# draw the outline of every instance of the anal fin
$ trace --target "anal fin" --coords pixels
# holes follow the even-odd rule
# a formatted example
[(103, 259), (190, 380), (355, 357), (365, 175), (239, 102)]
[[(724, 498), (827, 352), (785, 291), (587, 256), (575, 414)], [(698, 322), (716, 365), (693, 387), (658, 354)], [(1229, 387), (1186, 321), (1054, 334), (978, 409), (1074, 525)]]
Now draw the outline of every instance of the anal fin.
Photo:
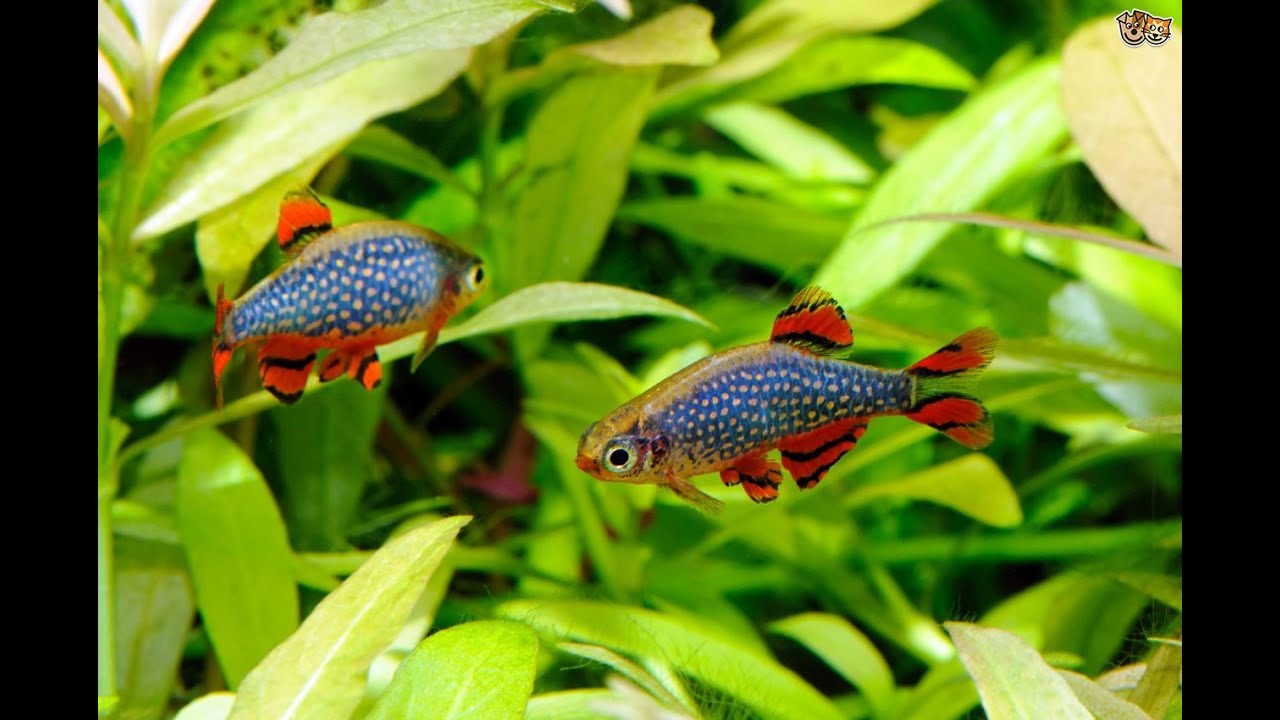
[(270, 338), (263, 343), (258, 353), (259, 371), (264, 387), (283, 403), (292, 404), (298, 401), (302, 395), (310, 372), (315, 360), (315, 352), (308, 347), (283, 338)]
[(381, 383), (383, 372), (375, 347), (366, 347), (347, 351), (350, 358), (347, 368), (348, 376), (360, 383), (366, 390), (373, 390)]
[(759, 504), (774, 501), (778, 496), (778, 488), (781, 482), (781, 470), (778, 463), (767, 459), (763, 452), (738, 459), (733, 466), (721, 472), (721, 481), (730, 486), (741, 484), (748, 497)]
[(853, 449), (866, 429), (868, 420), (864, 418), (853, 418), (835, 422), (813, 431), (782, 440), (778, 444), (781, 454), (782, 464), (792, 476), (798, 487), (805, 490), (814, 487), (843, 455)]

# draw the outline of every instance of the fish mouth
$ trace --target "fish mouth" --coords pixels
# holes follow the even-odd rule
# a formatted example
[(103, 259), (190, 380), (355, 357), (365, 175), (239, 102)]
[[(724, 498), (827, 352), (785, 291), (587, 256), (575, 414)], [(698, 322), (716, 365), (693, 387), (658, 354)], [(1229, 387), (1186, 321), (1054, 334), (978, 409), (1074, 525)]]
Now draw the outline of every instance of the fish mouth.
[(578, 455), (575, 461), (578, 468), (587, 473), (593, 476), (595, 476), (599, 469), (598, 463), (593, 459), (585, 455)]

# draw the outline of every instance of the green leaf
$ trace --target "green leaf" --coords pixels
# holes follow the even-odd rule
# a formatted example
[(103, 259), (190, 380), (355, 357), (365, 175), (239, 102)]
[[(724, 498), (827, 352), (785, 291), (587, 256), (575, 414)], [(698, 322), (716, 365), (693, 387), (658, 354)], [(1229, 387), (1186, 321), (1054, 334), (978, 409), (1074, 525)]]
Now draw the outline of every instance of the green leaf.
[(842, 617), (823, 613), (803, 613), (770, 624), (771, 631), (791, 638), (809, 649), (865, 695), (876, 717), (890, 717), (895, 686), (892, 671), (872, 642), (854, 626)]
[(1153, 433), (1182, 434), (1182, 414), (1168, 416), (1163, 416), (1131, 421), (1126, 427), (1146, 433)]
[(1163, 574), (1138, 571), (1114, 571), (1109, 574), (1118, 581), (1135, 589), (1177, 610), (1182, 611), (1182, 578)]
[(372, 125), (361, 132), (346, 150), (347, 155), (373, 160), (414, 174), (419, 177), (446, 185), (467, 196), (473, 195), (473, 191), (454, 174), (448, 167), (429, 151), (383, 125)]
[(543, 694), (530, 698), (523, 720), (616, 720), (617, 714), (607, 711), (609, 704), (617, 698), (609, 689), (588, 689), (553, 692)]
[(136, 78), (140, 69), (142, 60), (141, 50), (137, 42), (116, 13), (104, 0), (98, 0), (97, 7), (98, 25), (98, 45), (111, 60), (114, 66), (127, 78)]
[(716, 95), (729, 86), (767, 72), (807, 44), (823, 36), (869, 32), (893, 27), (911, 18), (932, 4), (932, 0), (911, 0), (889, 3), (872, 0), (855, 0), (833, 3), (828, 0), (770, 0), (759, 5), (746, 17), (732, 27), (721, 43), (722, 55), (720, 62), (705, 69), (685, 74), (664, 87), (656, 98), (654, 115), (660, 117), (686, 108)]
[(651, 695), (664, 703), (667, 708), (678, 709), (692, 713), (695, 709), (667, 689), (662, 683), (645, 669), (608, 649), (599, 646), (577, 643), (560, 643), (556, 646), (564, 652), (605, 665), (627, 677)]
[[(322, 14), (307, 22), (290, 44), (255, 71), (177, 112), (157, 133), (157, 145), (203, 127), (264, 100), (304, 90), (366, 64), (428, 49), (444, 52), (437, 56), (443, 58), (454, 56), (450, 51), (482, 44), (540, 10), (538, 4), (524, 0), (390, 0), (371, 8), (350, 13), (332, 12)], [(316, 107), (314, 99), (300, 93), (294, 109)], [(334, 111), (350, 102), (339, 99), (319, 105), (321, 110)], [(400, 66), (405, 71), (400, 80), (415, 85), (418, 79), (405, 66)]]
[(456, 516), (415, 528), (389, 541), (314, 609), (299, 629), (277, 647), (245, 678), (230, 717), (234, 719), (266, 717), (287, 720), (319, 716), (345, 717), (355, 709), (361, 699), (370, 662), (392, 641), (461, 527), (472, 519), (468, 516)]
[(1055, 670), (1067, 683), (1076, 696), (1097, 720), (1150, 720), (1149, 716), (1139, 707), (1117, 696), (1094, 682), (1087, 677), (1078, 673), (1066, 670)]
[(714, 17), (708, 10), (691, 4), (676, 7), (646, 22), (609, 39), (577, 44), (561, 49), (556, 53), (573, 53), (612, 65), (626, 66), (671, 65), (712, 65), (719, 57), (719, 51), (710, 37)]
[[(709, 322), (689, 309), (654, 295), (619, 287), (592, 283), (550, 282), (524, 288), (504, 297), (465, 321), (444, 329), (440, 335), (440, 344), (469, 337), (506, 331), (516, 327), (548, 322), (570, 322), (586, 320), (603, 320), (642, 315), (677, 318), (710, 327)], [(384, 347), (379, 354), (387, 361), (413, 354), (421, 340), (421, 336), (415, 335)]]
[[(1146, 669), (1133, 691), (1129, 696), (1129, 700), (1140, 707), (1154, 718), (1163, 718), (1173, 704), (1182, 681), (1183, 667), (1182, 659), (1183, 651), (1181, 647), (1169, 644), (1161, 644), (1156, 646), (1147, 663)], [(1177, 637), (1181, 640), (1181, 632)]]
[(816, 264), (834, 248), (847, 226), (847, 219), (744, 195), (730, 195), (721, 197), (675, 197), (643, 199), (626, 203), (619, 208), (617, 218), (660, 228), (683, 240), (764, 266), (786, 271)]
[(966, 623), (950, 622), (944, 624), (956, 645), (961, 660), (977, 686), (985, 710), (989, 718), (1039, 720), (1063, 718), (1067, 719), (1092, 720), (1092, 716), (1079, 701), (1065, 681), (1022, 639), (1010, 632)]
[(507, 621), (476, 621), (444, 630), (426, 639), (401, 665), (387, 691), (368, 716), (369, 720), (387, 720), (393, 718), (521, 718), (532, 691), (539, 640), (527, 626)]
[(603, 240), (626, 184), (628, 159), (644, 119), (644, 111), (656, 78), (656, 70), (635, 72), (603, 72), (576, 76), (559, 86), (532, 117), (527, 135), (525, 165), (530, 179), (516, 203), (510, 240), (492, 260), (498, 287), (514, 290), (542, 281), (580, 279), (588, 269)]
[(817, 41), (801, 49), (772, 70), (731, 90), (731, 97), (765, 103), (779, 103), (804, 95), (862, 84), (900, 84), (956, 90), (971, 90), (976, 84), (974, 77), (964, 68), (936, 49), (910, 40), (872, 36), (859, 37), (839, 36)]
[(203, 622), (229, 686), (235, 689), (249, 671), (298, 625), (298, 599), (292, 571), (292, 556), (277, 506), (260, 472), (240, 448), (214, 429), (204, 429), (188, 436), (178, 471), (177, 508), (178, 528), (187, 557)]
[(831, 292), (849, 309), (855, 309), (900, 282), (948, 234), (948, 228), (915, 224), (868, 228), (884, 220), (922, 212), (971, 210), (993, 196), (1003, 185), (1031, 167), (1065, 139), (1066, 129), (1056, 93), (1057, 64), (1043, 60), (977, 95), (943, 121), (880, 179), (842, 242), (813, 280)]
[(1000, 527), (1014, 527), (1022, 522), (1023, 517), (1017, 496), (1007, 478), (991, 458), (976, 452), (952, 461), (934, 466), (902, 478), (860, 487), (845, 497), (845, 506), (850, 508), (859, 507), (876, 498), (897, 497), (927, 500), (952, 508), (989, 525)]
[(340, 380), (337, 387), (327, 393), (306, 395), (297, 405), (279, 407), (271, 413), (277, 431), (280, 475), (283, 502), (294, 547), (299, 551), (330, 550), (346, 547), (347, 528), (353, 519), (365, 486), (374, 476), (373, 443), (385, 401), (387, 381), (370, 393), (357, 383)]
[(251, 192), (278, 175), (298, 167), (300, 158), (313, 158), (323, 150), (341, 147), (371, 119), (415, 105), (439, 92), (467, 65), (469, 51), (432, 49), (362, 65), (319, 86), (298, 90), (263, 103), (222, 125), (205, 140), (185, 164), (178, 169), (148, 209), (134, 234), (135, 242), (158, 235), (226, 205)]
[(678, 662), (683, 674), (714, 687), (748, 706), (757, 713), (771, 718), (837, 718), (841, 715), (826, 697), (770, 657), (728, 640), (720, 634), (707, 633), (697, 625), (649, 610), (583, 601), (562, 601), (544, 602), (519, 600), (501, 604), (496, 611), (498, 615), (527, 623), (546, 636), (601, 645), (628, 656)]
[(144, 542), (132, 542), (118, 538), (115, 546), (116, 633), (119, 709), (122, 717), (160, 717), (167, 706), (174, 678), (191, 623), (194, 607), (182, 556), (175, 546)]
[(206, 290), (210, 298), (215, 298), (218, 284), (224, 284), (227, 297), (235, 298), (239, 295), (253, 261), (274, 236), (281, 202), (286, 193), (306, 185), (341, 147), (335, 144), (231, 203), (200, 218), (196, 230), (196, 253), (201, 265)]
[(778, 167), (795, 179), (803, 181), (837, 181), (851, 183), (867, 183), (875, 173), (866, 163), (824, 132), (775, 107), (743, 102), (715, 106), (704, 113), (703, 119), (710, 125), (756, 156)]
[[(1067, 40), (1062, 55), (1062, 99), (1072, 134), (1083, 151), (1086, 163), (1116, 202), (1142, 224), (1150, 237), (1182, 257), (1182, 28), (1174, 26), (1171, 37), (1162, 46), (1130, 48), (1118, 39), (1116, 19), (1109, 17), (1084, 25)], [(1152, 93), (1151, 80), (1159, 77), (1161, 91)]]
[(215, 692), (204, 695), (181, 709), (176, 715), (175, 720), (224, 720), (229, 716), (236, 697), (234, 693), (226, 692)]

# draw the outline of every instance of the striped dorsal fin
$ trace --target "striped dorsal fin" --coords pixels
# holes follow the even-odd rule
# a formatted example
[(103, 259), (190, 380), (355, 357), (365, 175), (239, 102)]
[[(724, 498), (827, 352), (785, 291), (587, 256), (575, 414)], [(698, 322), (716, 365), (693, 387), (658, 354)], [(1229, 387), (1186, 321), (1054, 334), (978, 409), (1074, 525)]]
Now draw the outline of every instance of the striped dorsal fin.
[(312, 239), (332, 229), (331, 212), (311, 190), (305, 188), (287, 193), (280, 205), (277, 229), (277, 236), (280, 248), (291, 256), (296, 254)]
[(842, 309), (828, 291), (811, 285), (800, 291), (791, 302), (776, 318), (770, 338), (772, 342), (791, 344), (819, 354), (839, 354), (845, 352), (853, 343), (853, 333)]

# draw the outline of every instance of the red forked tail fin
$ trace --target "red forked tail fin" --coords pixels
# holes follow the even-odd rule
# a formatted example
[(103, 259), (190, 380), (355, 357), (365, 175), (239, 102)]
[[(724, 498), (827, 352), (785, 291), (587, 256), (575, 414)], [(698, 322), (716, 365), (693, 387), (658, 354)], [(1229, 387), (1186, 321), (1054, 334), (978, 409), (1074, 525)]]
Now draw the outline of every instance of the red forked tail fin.
[(215, 308), (215, 326), (212, 347), (212, 359), (216, 396), (216, 405), (220, 409), (223, 403), (222, 389), (220, 383), (220, 378), (233, 352), (232, 348), (226, 343), (224, 333), (224, 322), (228, 313), (232, 307), (232, 303), (224, 298), (224, 284), (218, 284)]
[(967, 332), (939, 350), (908, 368), (906, 372), (915, 378), (916, 384), (913, 407), (905, 414), (908, 418), (934, 428), (970, 449), (981, 449), (993, 440), (993, 428), (987, 409), (969, 393), (977, 375), (988, 366), (993, 358), (998, 337), (990, 328), (977, 328)]

